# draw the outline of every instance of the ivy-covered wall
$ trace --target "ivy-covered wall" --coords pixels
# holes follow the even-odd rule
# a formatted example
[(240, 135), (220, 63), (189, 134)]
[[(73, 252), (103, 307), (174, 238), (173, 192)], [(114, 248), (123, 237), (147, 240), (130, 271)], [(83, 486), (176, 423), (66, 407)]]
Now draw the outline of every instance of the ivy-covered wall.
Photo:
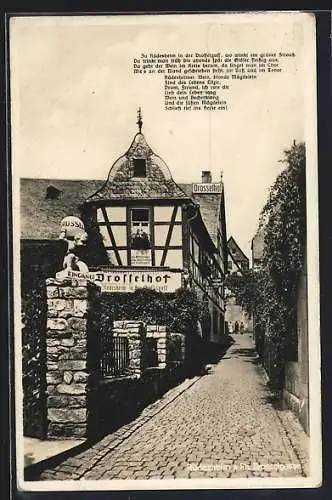
[(269, 195), (260, 217), (260, 227), (264, 233), (264, 246), (260, 270), (248, 270), (240, 277), (233, 275), (228, 276), (226, 285), (236, 296), (239, 303), (244, 306), (248, 313), (254, 315), (256, 346), (270, 379), (271, 388), (277, 392), (282, 392), (285, 380), (285, 363), (298, 362), (298, 316), (299, 312), (298, 299), (300, 278), (305, 266), (306, 226), (306, 160), (305, 143), (295, 143), (285, 152), (281, 162), (285, 164), (285, 168), (277, 177), (270, 189)]
[(61, 268), (63, 256), (65, 252), (65, 246), (63, 242), (37, 241), (23, 241), (21, 245), (21, 310), (22, 332), (22, 372), (23, 394), (23, 417), (24, 435), (32, 437), (44, 438), (46, 434), (46, 338), (47, 304), (45, 279), (53, 275)]

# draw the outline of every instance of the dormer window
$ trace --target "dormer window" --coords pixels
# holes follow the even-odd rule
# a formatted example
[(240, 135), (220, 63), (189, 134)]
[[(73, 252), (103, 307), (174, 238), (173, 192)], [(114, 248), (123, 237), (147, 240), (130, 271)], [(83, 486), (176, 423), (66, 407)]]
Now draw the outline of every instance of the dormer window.
[(133, 177), (146, 177), (146, 161), (145, 159), (137, 158), (133, 158)]

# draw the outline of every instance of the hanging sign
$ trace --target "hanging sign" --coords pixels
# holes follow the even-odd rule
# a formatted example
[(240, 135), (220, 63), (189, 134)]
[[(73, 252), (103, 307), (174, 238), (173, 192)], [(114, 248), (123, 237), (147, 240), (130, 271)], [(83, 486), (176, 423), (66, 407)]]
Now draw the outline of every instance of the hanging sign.
[(221, 194), (222, 192), (222, 185), (219, 181), (219, 183), (194, 183), (193, 186), (193, 193), (200, 194)]

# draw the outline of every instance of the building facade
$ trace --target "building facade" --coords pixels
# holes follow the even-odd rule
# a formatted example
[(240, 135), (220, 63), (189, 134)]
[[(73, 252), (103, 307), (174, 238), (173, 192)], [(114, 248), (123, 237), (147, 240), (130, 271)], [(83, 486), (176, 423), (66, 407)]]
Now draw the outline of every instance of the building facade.
[(218, 182), (213, 182), (210, 171), (202, 171), (200, 183), (182, 184), (180, 186), (194, 204), (186, 223), (184, 231), (186, 235), (186, 242), (183, 249), (185, 257), (185, 266), (190, 277), (190, 286), (195, 289), (199, 297), (207, 303), (210, 313), (210, 331), (206, 339), (215, 342), (222, 342), (225, 334), (225, 290), (224, 283), (227, 272), (227, 244), (224, 187), (222, 179)]
[(224, 289), (223, 285), (227, 267), (227, 248), (223, 181), (213, 184), (210, 172), (203, 171), (201, 182), (191, 184), (179, 185), (174, 181), (167, 165), (150, 147), (141, 131), (142, 124), (139, 120), (139, 131), (134, 137), (128, 150), (114, 162), (105, 181), (78, 181), (27, 179), (21, 179), (21, 203), (28, 207), (27, 213), (22, 211), (22, 250), (28, 243), (38, 246), (43, 239), (55, 241), (59, 238), (60, 220), (69, 215), (79, 216), (83, 221), (88, 235), (84, 258), (93, 276), (105, 292), (126, 292), (142, 287), (148, 287), (170, 294), (183, 285), (195, 289), (200, 297), (208, 306), (211, 318), (209, 331), (205, 332), (206, 340), (219, 343), (223, 341), (225, 316)]
[(249, 269), (249, 260), (248, 258), (241, 249), (232, 235), (229, 239), (227, 244), (228, 250), (228, 272), (232, 273), (241, 274)]
[(309, 406), (309, 350), (308, 327), (308, 308), (307, 297), (308, 291), (307, 264), (306, 255), (304, 255), (303, 266), (298, 284), (297, 293), (297, 350), (296, 355), (292, 361), (287, 361), (285, 365), (283, 392), (282, 394), (285, 407), (290, 408), (298, 418), (307, 434), (310, 435)]

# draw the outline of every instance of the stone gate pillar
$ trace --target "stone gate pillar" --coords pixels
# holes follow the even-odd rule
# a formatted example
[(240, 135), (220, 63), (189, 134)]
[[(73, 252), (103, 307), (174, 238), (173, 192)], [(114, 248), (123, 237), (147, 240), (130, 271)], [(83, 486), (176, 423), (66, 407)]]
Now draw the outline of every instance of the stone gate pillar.
[[(94, 324), (92, 320), (97, 296), (98, 298), (99, 287), (85, 280), (67, 279), (60, 281), (49, 277), (46, 281), (47, 291), (47, 333), (46, 337), (47, 365), (46, 377), (47, 381), (47, 417), (48, 423), (47, 438), (72, 437), (79, 438), (86, 437), (87, 433), (88, 413), (88, 387), (89, 379), (97, 368), (97, 360), (91, 360), (91, 351), (88, 357), (88, 347), (89, 335), (93, 335)], [(91, 350), (96, 353), (96, 349)]]
[(168, 362), (169, 352), (169, 347), (171, 337), (170, 332), (168, 327), (163, 325), (147, 325), (147, 337), (154, 338), (157, 340), (158, 367), (162, 369), (166, 368)]
[(144, 349), (146, 334), (146, 326), (142, 321), (128, 320), (117, 320), (113, 322), (112, 333), (114, 337), (124, 336), (128, 339), (129, 359), (129, 363), (128, 370), (130, 374), (140, 378), (145, 369)]

